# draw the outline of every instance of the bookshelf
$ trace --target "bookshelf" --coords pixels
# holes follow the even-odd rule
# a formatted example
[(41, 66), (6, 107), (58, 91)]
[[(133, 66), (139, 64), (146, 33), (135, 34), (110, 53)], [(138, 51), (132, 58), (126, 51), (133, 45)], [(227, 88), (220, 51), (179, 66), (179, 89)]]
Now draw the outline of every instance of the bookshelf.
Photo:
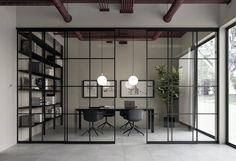
[[(63, 53), (64, 49), (62, 44), (50, 33), (46, 32), (18, 32), (17, 57), (17, 101), (18, 129), (18, 133), (26, 129), (27, 133), (28, 133), (26, 137), (28, 141), (33, 141), (33, 135), (41, 133), (39, 134), (45, 135), (48, 129), (56, 129), (57, 126), (63, 125), (63, 60)], [(39, 132), (35, 132), (35, 128), (40, 128)], [(18, 138), (19, 141), (23, 139)]]

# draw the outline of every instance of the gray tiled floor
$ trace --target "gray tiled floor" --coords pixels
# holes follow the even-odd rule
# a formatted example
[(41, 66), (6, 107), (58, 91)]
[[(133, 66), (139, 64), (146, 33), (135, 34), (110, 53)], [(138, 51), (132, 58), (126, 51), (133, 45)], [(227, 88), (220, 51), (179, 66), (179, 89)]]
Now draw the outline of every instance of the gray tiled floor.
[(236, 161), (236, 149), (234, 149), (225, 145), (209, 144), (180, 144), (182, 145), (174, 144), (152, 144), (134, 143), (132, 144), (122, 144), (100, 145), (95, 145), (61, 144), (20, 144), (0, 153), (0, 161), (191, 161)]

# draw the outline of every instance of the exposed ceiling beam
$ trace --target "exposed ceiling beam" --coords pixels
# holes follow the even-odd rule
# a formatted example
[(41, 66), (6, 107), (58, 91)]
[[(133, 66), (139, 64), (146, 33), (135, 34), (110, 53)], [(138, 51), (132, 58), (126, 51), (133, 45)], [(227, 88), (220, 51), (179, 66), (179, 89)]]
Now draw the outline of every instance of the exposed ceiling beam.
[(62, 1), (60, 0), (51, 0), (52, 2), (58, 10), (63, 17), (64, 21), (68, 23), (72, 21), (72, 17), (67, 10), (64, 5)]
[(153, 35), (152, 39), (155, 40), (161, 36), (162, 32), (160, 31), (158, 32), (157, 32)]
[(182, 4), (183, 4), (184, 0), (174, 0), (171, 6), (166, 14), (165, 16), (164, 14), (163, 20), (168, 23), (170, 22), (175, 14)]
[(134, 4), (134, 0), (121, 0), (121, 6), (120, 13), (133, 13), (134, 11), (133, 10)]
[[(53, 5), (50, 0), (0, 0), (0, 5), (9, 5), (26, 6), (44, 6)], [(183, 3), (186, 4), (228, 4), (232, 1), (230, 0), (187, 0)], [(169, 4), (173, 2), (173, 0), (135, 0), (135, 4)], [(98, 0), (60, 0), (64, 3), (98, 3)], [(121, 0), (109, 0), (109, 4), (120, 4), (121, 2)]]
[(103, 12), (108, 12), (109, 10), (108, 0), (98, 0), (99, 6), (99, 10)]
[(79, 40), (83, 41), (84, 40), (83, 35), (79, 32), (74, 32), (74, 33)]

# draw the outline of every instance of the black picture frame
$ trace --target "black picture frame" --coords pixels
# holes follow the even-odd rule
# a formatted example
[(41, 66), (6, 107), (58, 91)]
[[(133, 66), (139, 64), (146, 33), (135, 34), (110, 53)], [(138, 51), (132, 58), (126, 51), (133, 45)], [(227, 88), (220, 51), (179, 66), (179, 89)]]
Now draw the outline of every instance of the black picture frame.
[(108, 80), (109, 82), (113, 82), (113, 86), (112, 84), (109, 86), (107, 86), (109, 88), (114, 88), (113, 92), (114, 90), (114, 95), (112, 96), (108, 96), (104, 94), (104, 91), (106, 88), (106, 86), (103, 86), (101, 88), (101, 97), (104, 98), (116, 98), (117, 96), (117, 81), (115, 80)]
[[(96, 80), (83, 80), (82, 85), (83, 83), (82, 92), (82, 97), (85, 98), (98, 98), (98, 84)], [(92, 87), (95, 91), (95, 94), (91, 94), (91, 90), (89, 94), (89, 91), (87, 95), (85, 92), (88, 91), (87, 89), (88, 87), (90, 91)], [(88, 86), (87, 84), (86, 82), (88, 82)], [(95, 85), (92, 84), (94, 83)]]
[(120, 98), (154, 98), (155, 96), (155, 88), (154, 90), (155, 85), (155, 81), (153, 80), (139, 80), (138, 86), (139, 85), (141, 85), (139, 84), (144, 82), (145, 87), (143, 88), (147, 88), (147, 86), (146, 82), (149, 82), (153, 85), (151, 86), (149, 87), (153, 89), (147, 91), (151, 91), (152, 92), (150, 96), (142, 96), (144, 95), (139, 96), (135, 95), (137, 96), (131, 96), (123, 95), (123, 90), (121, 90), (125, 88), (122, 88), (124, 84), (125, 83), (129, 81), (127, 80), (120, 80)]

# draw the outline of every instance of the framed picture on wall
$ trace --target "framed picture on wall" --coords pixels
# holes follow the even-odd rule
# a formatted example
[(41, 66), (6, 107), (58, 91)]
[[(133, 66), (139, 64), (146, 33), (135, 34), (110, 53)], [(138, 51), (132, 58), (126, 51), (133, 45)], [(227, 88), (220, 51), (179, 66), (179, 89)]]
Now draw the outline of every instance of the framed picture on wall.
[(83, 92), (82, 96), (83, 94), (83, 98), (98, 98), (98, 85), (96, 80), (89, 80), (91, 81), (87, 80), (84, 80), (83, 83), (82, 94)]
[(116, 87), (116, 81), (112, 80), (108, 80), (107, 86), (102, 86), (101, 89), (101, 97), (104, 98), (116, 98), (116, 92), (117, 94)]
[(146, 98), (146, 97), (150, 98), (154, 98), (154, 80), (147, 80), (149, 81), (143, 80), (139, 80), (138, 84), (134, 86), (129, 85), (127, 80), (121, 80), (120, 83), (120, 97), (123, 98)]

